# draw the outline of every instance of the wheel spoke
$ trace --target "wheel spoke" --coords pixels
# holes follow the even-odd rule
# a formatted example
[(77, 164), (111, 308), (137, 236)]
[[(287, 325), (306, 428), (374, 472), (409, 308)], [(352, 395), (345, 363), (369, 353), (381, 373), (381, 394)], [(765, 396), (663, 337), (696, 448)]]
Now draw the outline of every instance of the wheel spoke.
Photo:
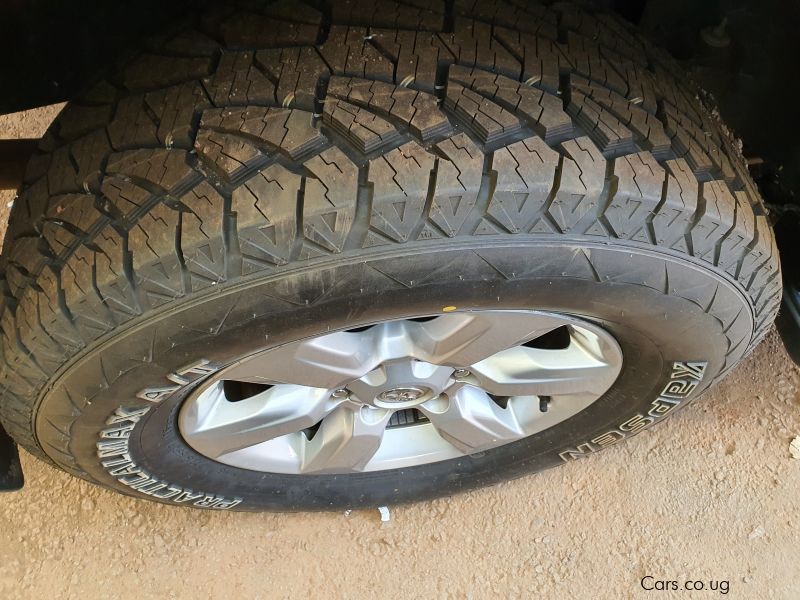
[(380, 447), (385, 429), (391, 415), (391, 411), (363, 406), (359, 408), (348, 406), (341, 406), (324, 419), (319, 429), (311, 440), (303, 442), (301, 473), (343, 472), (361, 471)]
[[(478, 384), (489, 393), (502, 396), (534, 395), (553, 396), (587, 393), (601, 394), (613, 383), (619, 372), (619, 364), (615, 353), (607, 353), (597, 339), (574, 336), (568, 348), (555, 350), (532, 348), (520, 346), (500, 352), (472, 366), (471, 371)], [(606, 353), (613, 357), (606, 359)]]
[(362, 376), (380, 364), (380, 356), (376, 355), (374, 337), (368, 333), (337, 332), (320, 337), (292, 343), (244, 360), (240, 363), (229, 368), (224, 374), (226, 379), (259, 383), (281, 382), (330, 389), (334, 389)]
[(466, 367), (504, 350), (545, 334), (563, 325), (563, 320), (550, 316), (536, 313), (519, 311), (488, 311), (451, 313), (423, 323), (411, 323), (410, 330), (419, 358), (435, 364)]
[(289, 383), (332, 389), (362, 377), (384, 363), (410, 357), (436, 365), (466, 366), (476, 363), (501, 351), (542, 335), (563, 325), (563, 321), (553, 316), (521, 311), (455, 312), (426, 322), (396, 321), (376, 325), (362, 332), (337, 332), (316, 338), (294, 342), (244, 360), (226, 370), (223, 377), (233, 380), (257, 383)]
[(524, 430), (517, 421), (515, 414), (511, 410), (501, 408), (483, 391), (473, 386), (463, 386), (456, 392), (447, 397), (443, 396), (420, 405), (419, 409), (423, 412), (442, 437), (466, 454), (474, 453), (524, 436)]
[(331, 398), (328, 390), (294, 385), (279, 385), (244, 400), (231, 402), (226, 399), (220, 383), (217, 392), (206, 397), (206, 402), (193, 404), (190, 409), (181, 414), (181, 430), (192, 437), (192, 445), (208, 456), (215, 458), (287, 434), (297, 432), (317, 424), (344, 400)]

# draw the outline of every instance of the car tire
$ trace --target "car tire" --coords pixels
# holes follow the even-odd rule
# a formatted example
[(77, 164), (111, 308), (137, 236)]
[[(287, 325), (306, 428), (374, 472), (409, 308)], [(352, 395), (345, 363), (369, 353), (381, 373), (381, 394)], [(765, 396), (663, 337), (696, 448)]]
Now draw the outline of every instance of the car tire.
[[(568, 5), (518, 7), (505, 2), (431, 3), (429, 7), (354, 1), (315, 6), (286, 2), (206, 11), (163, 34), (63, 110), (41, 142), (14, 206), (3, 249), (1, 423), (23, 448), (77, 476), (129, 495), (180, 505), (234, 510), (309, 510), (373, 506), (420, 500), (487, 485), (586, 456), (654, 424), (719, 380), (757, 344), (773, 322), (781, 295), (780, 267), (773, 235), (737, 142), (677, 64), (617, 18)], [(278, 472), (229, 464), (202, 454), (181, 427), (185, 407), (215, 376), (246, 356), (344, 330), (356, 335), (379, 323), (406, 322), (409, 330), (441, 318), (470, 319), (485, 310), (553, 314), (611, 336), (622, 358), (616, 378), (590, 405), (563, 421), (520, 439), (450, 458), (377, 470)]]

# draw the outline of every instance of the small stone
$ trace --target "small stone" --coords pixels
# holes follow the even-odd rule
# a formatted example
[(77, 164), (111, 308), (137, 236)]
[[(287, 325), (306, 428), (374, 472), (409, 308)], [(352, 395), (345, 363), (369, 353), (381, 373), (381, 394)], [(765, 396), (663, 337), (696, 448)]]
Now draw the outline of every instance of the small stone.
[(752, 530), (748, 537), (752, 540), (755, 539), (763, 537), (765, 533), (765, 528), (764, 530), (763, 526), (760, 525), (758, 526)]
[(94, 501), (91, 498), (87, 497), (82, 500), (81, 504), (81, 508), (86, 511), (90, 511), (94, 509), (95, 505)]

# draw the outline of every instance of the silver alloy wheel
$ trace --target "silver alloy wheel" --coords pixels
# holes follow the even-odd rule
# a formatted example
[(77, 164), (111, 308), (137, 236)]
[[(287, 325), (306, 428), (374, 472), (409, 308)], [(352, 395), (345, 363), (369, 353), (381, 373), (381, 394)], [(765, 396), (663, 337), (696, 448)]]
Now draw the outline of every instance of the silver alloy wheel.
[(476, 453), (538, 433), (577, 414), (603, 395), (618, 377), (622, 364), (622, 350), (610, 334), (595, 325), (572, 316), (534, 311), (489, 310), (444, 313), (440, 316), (395, 320), (300, 340), (253, 354), (222, 370), (185, 400), (179, 414), (179, 428), (186, 442), (198, 452), (218, 462), (250, 470), (290, 474), (348, 473), (408, 467)]

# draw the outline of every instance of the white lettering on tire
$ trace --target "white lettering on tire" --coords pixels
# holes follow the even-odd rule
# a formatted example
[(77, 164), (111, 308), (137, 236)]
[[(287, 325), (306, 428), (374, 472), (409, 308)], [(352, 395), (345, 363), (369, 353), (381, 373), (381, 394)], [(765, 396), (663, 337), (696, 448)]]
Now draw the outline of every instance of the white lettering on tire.
[(616, 428), (610, 430), (574, 447), (559, 453), (562, 460), (566, 462), (583, 458), (594, 452), (616, 443), (629, 436), (639, 432), (667, 414), (694, 392), (702, 379), (706, 369), (707, 363), (698, 361), (674, 362), (670, 378), (657, 399), (653, 401), (646, 415), (637, 414), (627, 419)]
[(142, 417), (148, 413), (151, 407), (133, 408), (119, 407), (106, 421), (107, 428), (103, 429), (96, 444), (97, 454), (101, 464), (108, 473), (119, 482), (133, 490), (160, 500), (165, 500), (177, 504), (190, 503), (196, 507), (226, 510), (238, 505), (243, 501), (240, 497), (229, 498), (214, 494), (199, 492), (163, 481), (138, 466), (131, 457), (129, 450), (129, 440), (131, 432)]

